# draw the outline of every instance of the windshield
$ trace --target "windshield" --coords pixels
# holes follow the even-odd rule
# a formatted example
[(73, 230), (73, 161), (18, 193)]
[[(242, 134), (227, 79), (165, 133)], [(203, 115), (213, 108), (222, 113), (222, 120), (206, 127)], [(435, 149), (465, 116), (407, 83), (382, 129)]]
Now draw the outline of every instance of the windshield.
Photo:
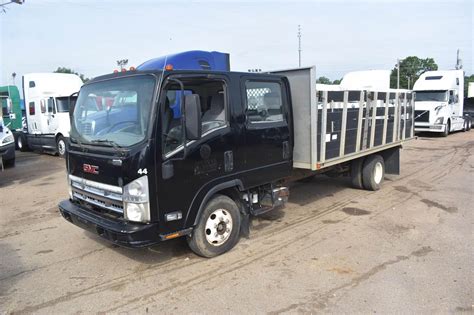
[(75, 96), (71, 96), (73, 97), (58, 97), (56, 98), (57, 110), (59, 112), (69, 112), (69, 108), (73, 108), (76, 101), (77, 101), (77, 97)]
[(446, 102), (447, 100), (447, 91), (441, 90), (443, 91), (416, 91), (415, 101), (427, 101)]
[(71, 139), (79, 138), (80, 142), (95, 143), (105, 145), (131, 146), (143, 140), (147, 133), (150, 117), (152, 100), (155, 83), (154, 76), (144, 75), (109, 80), (85, 85), (81, 90), (74, 110), (72, 122)]

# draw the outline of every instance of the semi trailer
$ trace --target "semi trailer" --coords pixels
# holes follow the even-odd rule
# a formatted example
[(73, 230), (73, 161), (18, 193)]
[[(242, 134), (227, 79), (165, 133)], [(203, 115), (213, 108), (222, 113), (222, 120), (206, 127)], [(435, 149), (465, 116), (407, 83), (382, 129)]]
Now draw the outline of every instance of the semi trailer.
[[(143, 247), (179, 237), (185, 237), (191, 249), (200, 256), (211, 257), (227, 252), (238, 242), (241, 232), (248, 228), (249, 216), (257, 216), (284, 205), (289, 197), (289, 182), (327, 172), (350, 176), (353, 186), (360, 189), (379, 190), (386, 174), (400, 174), (400, 151), (403, 143), (414, 136), (414, 105), (411, 91), (385, 89), (317, 90), (315, 67), (302, 68), (263, 73), (198, 70), (173, 70), (172, 64), (155, 68), (103, 75), (88, 82), (81, 88), (75, 107), (71, 112), (71, 133), (66, 157), (69, 198), (58, 203), (63, 219), (121, 246)], [(181, 100), (179, 114), (171, 108), (177, 94)], [(90, 111), (89, 102), (96, 104), (106, 102), (107, 106)]]
[(452, 132), (463, 130), (466, 131), (470, 130), (472, 124), (471, 119), (463, 114), (464, 98), (464, 74), (463, 70), (448, 70), (446, 71), (428, 71), (422, 74), (414, 84), (413, 89), (415, 96), (415, 132), (432, 132), (447, 136)]
[(75, 103), (77, 96), (74, 94), (78, 92), (83, 83), (79, 76), (74, 74), (56, 73), (31, 73), (23, 76), (23, 92), (26, 111), (26, 117), (27, 127), (22, 133), (17, 136), (17, 146), (22, 152), (30, 149), (56, 153), (60, 156), (64, 156), (66, 149), (66, 143), (69, 136), (70, 127), (69, 114), (69, 109)]

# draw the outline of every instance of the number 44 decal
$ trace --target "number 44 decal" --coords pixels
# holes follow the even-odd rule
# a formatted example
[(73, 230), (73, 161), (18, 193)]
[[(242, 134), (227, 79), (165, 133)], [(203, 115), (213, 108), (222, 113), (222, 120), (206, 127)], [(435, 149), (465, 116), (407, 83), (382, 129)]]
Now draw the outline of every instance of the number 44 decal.
[(142, 169), (140, 169), (136, 172), (140, 175), (144, 175), (143, 174), (145, 175), (149, 173), (148, 172), (146, 168)]

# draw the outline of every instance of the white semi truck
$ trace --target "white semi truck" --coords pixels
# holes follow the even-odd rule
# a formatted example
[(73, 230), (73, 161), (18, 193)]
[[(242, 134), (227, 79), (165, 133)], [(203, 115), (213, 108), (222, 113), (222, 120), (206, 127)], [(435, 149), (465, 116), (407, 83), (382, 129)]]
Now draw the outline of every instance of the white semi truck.
[(30, 149), (54, 152), (61, 156), (65, 155), (66, 149), (66, 140), (69, 136), (70, 126), (69, 109), (78, 96), (73, 95), (79, 91), (83, 83), (79, 76), (74, 74), (54, 73), (32, 73), (23, 76), (23, 90), (26, 113), (27, 126), (26, 131), (17, 137), (17, 147), (23, 151)]
[(451, 132), (463, 130), (466, 131), (471, 129), (471, 120), (463, 116), (464, 84), (464, 72), (461, 70), (449, 70), (447, 71), (428, 71), (421, 75), (414, 85), (413, 90), (415, 93), (415, 132), (436, 132), (446, 136)]
[(15, 162), (15, 145), (13, 133), (9, 129), (4, 123), (3, 118), (0, 114), (0, 170), (5, 165), (14, 166)]

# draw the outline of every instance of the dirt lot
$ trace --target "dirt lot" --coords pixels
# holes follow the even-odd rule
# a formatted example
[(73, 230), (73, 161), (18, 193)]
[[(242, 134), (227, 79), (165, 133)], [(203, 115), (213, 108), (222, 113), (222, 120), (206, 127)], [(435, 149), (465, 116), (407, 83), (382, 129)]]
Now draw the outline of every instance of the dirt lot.
[(319, 177), (308, 183), (295, 183), (291, 189), (290, 201), (286, 208), (253, 221), (250, 238), (241, 240), (235, 249), (224, 255), (210, 260), (195, 256), (180, 239), (160, 244), (148, 249), (134, 250), (120, 248), (76, 227), (60, 217), (56, 204), (67, 195), (64, 160), (51, 156), (32, 153), (18, 153), (16, 166), (0, 174), (0, 313), (70, 313), (109, 312), (113, 313), (200, 312), (260, 313), (265, 312), (394, 313), (471, 312), (473, 302), (474, 265), (473, 240), (474, 176), (474, 132), (452, 134), (448, 138), (422, 137), (407, 144), (402, 153), (402, 176), (387, 176), (382, 190), (375, 192), (350, 189), (348, 179)]

